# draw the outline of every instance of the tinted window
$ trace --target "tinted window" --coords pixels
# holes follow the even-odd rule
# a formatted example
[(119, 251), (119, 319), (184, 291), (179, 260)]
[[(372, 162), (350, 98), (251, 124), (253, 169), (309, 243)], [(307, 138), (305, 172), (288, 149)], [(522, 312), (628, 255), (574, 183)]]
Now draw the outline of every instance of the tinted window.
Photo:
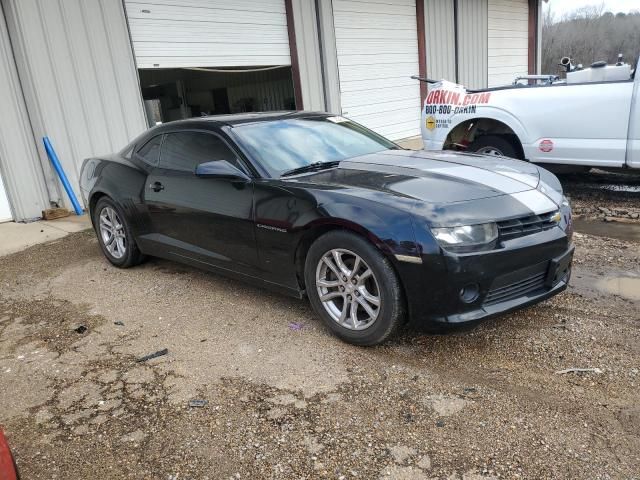
[(248, 124), (234, 127), (234, 132), (253, 157), (265, 167), (273, 177), (278, 176), (285, 171), (318, 162), (338, 161), (370, 153), (399, 148), (392, 142), (364, 127), (341, 117), (316, 117), (314, 118), (299, 118)]
[(163, 144), (160, 165), (163, 168), (182, 171), (195, 172), (196, 166), (202, 163), (218, 160), (226, 160), (238, 167), (238, 162), (234, 154), (221, 139), (214, 135), (206, 133), (196, 132), (179, 132), (168, 134), (167, 135)]
[(137, 151), (137, 155), (146, 163), (155, 167), (158, 163), (160, 148), (162, 141), (162, 134), (154, 137), (150, 140), (143, 146)]

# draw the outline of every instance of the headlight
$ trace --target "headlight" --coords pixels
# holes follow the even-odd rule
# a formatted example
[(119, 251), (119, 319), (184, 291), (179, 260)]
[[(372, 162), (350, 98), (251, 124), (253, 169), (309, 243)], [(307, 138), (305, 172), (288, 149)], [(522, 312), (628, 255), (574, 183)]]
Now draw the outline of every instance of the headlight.
[(434, 228), (431, 229), (436, 239), (443, 248), (456, 251), (471, 251), (482, 250), (491, 248), (498, 236), (498, 229), (496, 223), (488, 223), (484, 224)]

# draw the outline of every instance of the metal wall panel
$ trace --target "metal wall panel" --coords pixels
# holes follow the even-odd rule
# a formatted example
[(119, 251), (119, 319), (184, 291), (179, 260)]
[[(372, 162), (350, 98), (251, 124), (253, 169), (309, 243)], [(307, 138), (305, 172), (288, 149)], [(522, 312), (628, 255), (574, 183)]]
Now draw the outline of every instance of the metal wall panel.
[(528, 71), (528, 0), (488, 0), (488, 85), (493, 86), (509, 84), (519, 75), (526, 75)]
[(284, 0), (125, 0), (126, 9), (138, 68), (163, 68), (190, 67), (287, 65), (291, 63)]
[(325, 103), (320, 50), (320, 43), (315, 4), (315, 0), (292, 0), (295, 33), (303, 101), (304, 110), (325, 111)]
[(487, 0), (457, 0), (458, 4), (458, 82), (470, 88), (476, 89), (486, 87), (488, 74), (487, 60), (488, 52), (487, 17), (488, 11)]
[[(0, 103), (1, 107), (0, 120), (0, 174), (3, 179), (7, 196), (11, 204), (14, 220), (21, 221), (34, 219), (41, 216), (41, 211), (49, 206), (47, 189), (44, 181), (42, 168), (34, 140), (19, 80), (6, 22), (0, 4)], [(0, 216), (6, 219), (6, 208)]]
[[(122, 4), (120, 0), (4, 0), (5, 13), (33, 131), (41, 158), (48, 165), (42, 146), (42, 136), (49, 136), (73, 187), (79, 194), (78, 181), (80, 166), (85, 158), (118, 150), (147, 127)], [(51, 199), (69, 205), (66, 198)]]
[(6, 192), (2, 178), (0, 173), (0, 223), (9, 221), (13, 220), (13, 216), (12, 212)]
[(342, 109), (344, 115), (392, 139), (401, 139), (420, 134), (420, 113), (421, 107), (419, 83), (409, 77), (419, 74), (416, 9), (415, 0), (389, 0), (385, 2), (365, 2), (350, 0), (333, 0), (334, 23)]
[(332, 0), (316, 0), (322, 65), (322, 71), (324, 83), (325, 106), (324, 110), (336, 114), (340, 114), (342, 110), (341, 105), (340, 86), (337, 55), (333, 8)]
[(426, 48), (426, 61), (427, 77), (438, 80), (443, 79), (456, 82), (456, 71), (454, 9), (454, 0), (425, 0), (425, 26)]

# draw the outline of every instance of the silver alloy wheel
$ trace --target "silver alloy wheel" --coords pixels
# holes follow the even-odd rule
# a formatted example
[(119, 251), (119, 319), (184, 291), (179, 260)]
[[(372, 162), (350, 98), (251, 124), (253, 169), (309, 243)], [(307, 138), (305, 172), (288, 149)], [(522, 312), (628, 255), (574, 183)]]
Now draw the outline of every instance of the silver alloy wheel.
[(332, 319), (345, 328), (352, 330), (362, 330), (371, 326), (379, 316), (381, 305), (380, 291), (376, 277), (371, 269), (362, 258), (353, 252), (345, 249), (332, 249), (324, 254), (318, 263), (316, 271), (316, 286), (318, 295), (323, 306)]
[(108, 251), (113, 257), (118, 259), (123, 257), (126, 252), (126, 237), (123, 224), (115, 210), (112, 207), (106, 206), (100, 211), (99, 222), (100, 233), (104, 245)]
[(505, 156), (498, 148), (491, 146), (488, 146), (478, 149), (475, 153), (487, 155), (492, 156)]

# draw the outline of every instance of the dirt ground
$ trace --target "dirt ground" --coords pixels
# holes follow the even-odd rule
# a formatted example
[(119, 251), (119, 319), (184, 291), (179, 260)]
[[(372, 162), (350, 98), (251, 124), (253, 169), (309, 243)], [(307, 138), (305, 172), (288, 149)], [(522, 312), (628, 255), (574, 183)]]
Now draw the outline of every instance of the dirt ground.
[[(573, 284), (567, 292), (539, 305), (465, 331), (436, 336), (408, 330), (384, 346), (360, 349), (337, 341), (315, 317), (308, 304), (169, 262), (156, 259), (130, 270), (114, 269), (103, 257), (92, 232), (83, 232), (0, 259), (0, 421), (12, 446), (23, 479), (145, 478), (164, 479), (478, 479), (487, 478), (570, 479), (640, 479), (640, 242), (637, 224), (627, 224), (612, 238), (577, 232)], [(563, 179), (577, 211), (603, 226), (600, 208), (628, 210), (640, 206), (640, 191), (600, 188), (602, 177), (569, 176)], [(169, 353), (143, 363), (135, 360), (166, 347)], [(206, 401), (204, 406), (188, 406), (193, 399)], [(592, 371), (558, 373), (575, 367)], [(631, 176), (617, 184), (634, 184)]]

